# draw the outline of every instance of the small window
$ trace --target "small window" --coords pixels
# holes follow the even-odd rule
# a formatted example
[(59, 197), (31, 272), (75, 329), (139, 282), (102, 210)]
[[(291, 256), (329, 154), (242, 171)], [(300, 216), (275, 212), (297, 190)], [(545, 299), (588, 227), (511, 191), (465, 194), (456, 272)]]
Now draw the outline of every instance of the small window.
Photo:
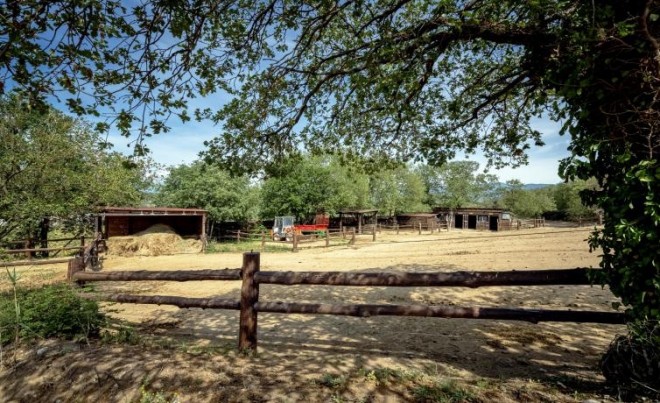
[(511, 218), (511, 217), (510, 213), (502, 213), (501, 218), (503, 220), (510, 220)]

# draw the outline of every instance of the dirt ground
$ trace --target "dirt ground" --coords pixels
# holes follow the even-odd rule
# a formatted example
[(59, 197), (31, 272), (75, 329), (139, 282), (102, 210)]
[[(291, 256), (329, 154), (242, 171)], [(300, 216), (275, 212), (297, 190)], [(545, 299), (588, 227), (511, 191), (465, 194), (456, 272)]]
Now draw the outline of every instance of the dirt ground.
[[(604, 400), (597, 362), (614, 336), (626, 330), (620, 325), (553, 323), (530, 324), (523, 322), (405, 317), (378, 317), (360, 318), (318, 315), (259, 314), (259, 348), (256, 356), (243, 356), (237, 352), (238, 312), (145, 305), (103, 304), (103, 309), (117, 322), (132, 345), (91, 342), (86, 345), (48, 341), (19, 351), (17, 363), (0, 370), (0, 401), (325, 401), (443, 401), (432, 393), (441, 389), (455, 400), (493, 401), (580, 401), (588, 398)], [(410, 272), (598, 267), (599, 257), (587, 249), (588, 228), (544, 228), (497, 233), (466, 230), (436, 233), (381, 233), (375, 243), (370, 236), (358, 237), (357, 244), (303, 249), (299, 252), (261, 253), (261, 270), (375, 271)], [(415, 304), (494, 307), (514, 307), (610, 311), (615, 298), (609, 291), (598, 286), (443, 288), (292, 286), (261, 285), (260, 301)], [(149, 269), (158, 270), (239, 268), (243, 259), (240, 253), (219, 253), (126, 258), (109, 255), (103, 262), (103, 271)], [(239, 298), (240, 282), (201, 281), (197, 282), (134, 282), (97, 284), (97, 291), (199, 297)], [(65, 266), (23, 268), (25, 283), (63, 281)]]

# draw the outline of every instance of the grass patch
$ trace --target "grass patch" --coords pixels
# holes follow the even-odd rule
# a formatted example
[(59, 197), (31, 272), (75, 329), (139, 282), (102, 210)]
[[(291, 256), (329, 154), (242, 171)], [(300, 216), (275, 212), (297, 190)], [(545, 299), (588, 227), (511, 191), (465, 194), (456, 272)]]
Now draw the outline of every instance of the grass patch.
[(319, 380), (316, 381), (316, 383), (322, 386), (334, 389), (342, 388), (346, 386), (348, 380), (345, 376), (326, 373), (324, 373)]
[(206, 249), (206, 253), (210, 254), (217, 253), (238, 253), (256, 251), (275, 253), (290, 252), (292, 248), (291, 244), (284, 243), (280, 244), (266, 243), (262, 249), (261, 241), (253, 240), (247, 240), (238, 242), (234, 241), (216, 242), (209, 242)]
[(101, 328), (105, 323), (105, 317), (99, 310), (98, 304), (94, 301), (83, 298), (67, 284), (55, 284), (27, 290), (15, 288), (11, 292), (0, 294), (0, 343), (7, 344), (13, 341), (22, 340), (29, 341), (34, 339), (57, 338), (72, 340), (83, 340), (89, 337), (98, 335)]
[(421, 385), (417, 386), (412, 390), (415, 401), (426, 402), (440, 402), (444, 403), (463, 402), (467, 402), (474, 401), (475, 395), (467, 389), (459, 385), (453, 380), (439, 382), (429, 385)]

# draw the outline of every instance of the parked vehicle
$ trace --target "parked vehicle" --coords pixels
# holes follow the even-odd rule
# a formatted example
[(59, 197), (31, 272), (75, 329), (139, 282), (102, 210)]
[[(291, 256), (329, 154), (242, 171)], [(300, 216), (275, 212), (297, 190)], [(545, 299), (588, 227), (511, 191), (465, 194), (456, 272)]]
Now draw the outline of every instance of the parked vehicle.
[(280, 241), (288, 241), (292, 240), (294, 231), (294, 217), (290, 216), (281, 216), (279, 217), (275, 217), (274, 224), (272, 230), (272, 239)]
[(290, 216), (283, 216), (275, 217), (273, 228), (271, 233), (273, 240), (286, 241), (292, 241), (294, 233), (298, 235), (309, 234), (323, 235), (327, 232), (329, 223), (329, 218), (322, 214), (318, 214), (315, 218), (315, 224), (300, 224), (296, 225), (294, 217)]

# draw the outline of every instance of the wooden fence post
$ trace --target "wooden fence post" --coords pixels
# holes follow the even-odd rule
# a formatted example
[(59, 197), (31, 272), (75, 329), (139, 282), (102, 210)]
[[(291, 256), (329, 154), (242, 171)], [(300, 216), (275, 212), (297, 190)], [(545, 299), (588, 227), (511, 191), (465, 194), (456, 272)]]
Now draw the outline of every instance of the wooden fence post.
[(266, 238), (265, 233), (263, 230), (261, 233), (261, 250), (264, 251), (265, 249)]
[(237, 243), (240, 243), (240, 228), (237, 232)]
[(329, 247), (329, 229), (330, 228), (326, 229), (325, 234), (325, 246), (326, 248)]
[(375, 242), (376, 240), (376, 226), (374, 226), (372, 232), (373, 230), (372, 235), (372, 241)]
[(396, 224), (396, 234), (399, 235), (399, 226), (400, 225)]
[(258, 301), (259, 293), (259, 285), (255, 280), (255, 273), (259, 272), (260, 266), (260, 253), (248, 252), (243, 254), (242, 281), (240, 308), (239, 339), (239, 351), (250, 352), (256, 352), (257, 346), (257, 313), (255, 305)]
[(351, 234), (351, 238), (349, 242), (350, 245), (354, 245), (356, 241), (356, 229), (354, 228), (352, 228)]
[(34, 244), (32, 238), (28, 238), (25, 243), (25, 249), (28, 249), (28, 251), (26, 251), (26, 257), (29, 261), (30, 260), (34, 257), (34, 253), (31, 249), (35, 248), (34, 247)]
[(422, 224), (420, 220), (418, 223), (418, 234), (421, 235), (422, 233)]
[(294, 252), (298, 252), (298, 244), (299, 238), (298, 240), (298, 235), (294, 230), (293, 234), (292, 251)]
[[(67, 273), (67, 280), (73, 281), (73, 277), (75, 273), (80, 272), (85, 270), (86, 267), (83, 256), (76, 256), (69, 260), (68, 264)], [(80, 286), (84, 285), (84, 282), (79, 281), (75, 283)]]

